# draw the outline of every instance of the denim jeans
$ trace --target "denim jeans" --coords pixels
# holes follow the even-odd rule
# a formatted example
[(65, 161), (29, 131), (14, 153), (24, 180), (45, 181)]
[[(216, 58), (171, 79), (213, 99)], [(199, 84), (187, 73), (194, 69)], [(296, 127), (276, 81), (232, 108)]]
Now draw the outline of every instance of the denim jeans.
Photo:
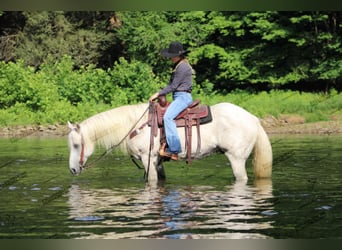
[(184, 92), (174, 92), (173, 95), (173, 100), (169, 106), (163, 118), (165, 131), (166, 139), (168, 146), (168, 152), (172, 153), (176, 153), (176, 154), (181, 152), (181, 144), (176, 125), (175, 120), (174, 120), (177, 116), (180, 113), (192, 103), (192, 97), (190, 93)]

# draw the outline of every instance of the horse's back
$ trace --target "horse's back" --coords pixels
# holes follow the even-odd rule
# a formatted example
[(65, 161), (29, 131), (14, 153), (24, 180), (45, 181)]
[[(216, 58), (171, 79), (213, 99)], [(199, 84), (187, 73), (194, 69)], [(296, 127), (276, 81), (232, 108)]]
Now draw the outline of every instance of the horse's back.
[(237, 125), (242, 126), (246, 123), (251, 124), (255, 124), (259, 123), (259, 119), (255, 116), (243, 108), (231, 103), (225, 102), (223, 103), (219, 103), (212, 106), (211, 107), (212, 112), (214, 117), (212, 118), (217, 119), (227, 119), (229, 123), (232, 123)]

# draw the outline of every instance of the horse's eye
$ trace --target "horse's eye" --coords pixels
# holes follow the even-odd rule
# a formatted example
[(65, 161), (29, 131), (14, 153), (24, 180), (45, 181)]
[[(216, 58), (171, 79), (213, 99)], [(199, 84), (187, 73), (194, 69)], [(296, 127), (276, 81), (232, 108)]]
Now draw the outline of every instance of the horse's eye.
[(76, 149), (78, 149), (79, 145), (78, 144), (74, 144), (73, 147)]

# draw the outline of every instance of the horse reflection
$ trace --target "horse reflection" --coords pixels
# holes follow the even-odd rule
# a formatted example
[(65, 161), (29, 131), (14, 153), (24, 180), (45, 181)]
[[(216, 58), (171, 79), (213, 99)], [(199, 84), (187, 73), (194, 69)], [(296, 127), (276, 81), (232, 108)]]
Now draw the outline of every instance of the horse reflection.
[(272, 217), (273, 211), (272, 196), (272, 183), (270, 179), (260, 179), (249, 185), (243, 182), (237, 182), (220, 190), (209, 186), (199, 186), (168, 189), (167, 187), (150, 188), (147, 184), (144, 189), (87, 189), (79, 185), (71, 185), (69, 192), (69, 210), (70, 226), (73, 232), (70, 236), (77, 238), (103, 238), (120, 239), (127, 238), (131, 239), (140, 238), (184, 238), (213, 239), (268, 238), (265, 234), (265, 230), (272, 228)]

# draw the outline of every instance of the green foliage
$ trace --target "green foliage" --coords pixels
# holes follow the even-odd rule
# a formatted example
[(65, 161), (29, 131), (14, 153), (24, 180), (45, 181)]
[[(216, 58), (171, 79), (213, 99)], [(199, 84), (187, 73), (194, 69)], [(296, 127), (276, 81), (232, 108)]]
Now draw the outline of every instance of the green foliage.
[[(47, 56), (55, 60), (58, 60), (65, 55), (70, 55), (78, 66), (82, 65), (97, 64), (104, 51), (109, 47), (110, 42), (113, 38), (112, 34), (107, 32), (104, 25), (100, 26), (93, 25), (85, 29), (77, 23), (73, 23), (70, 14), (60, 11), (49, 12), (47, 11), (42, 11), (38, 12), (22, 12), (26, 19), (24, 29), (18, 33), (19, 41), (15, 57), (23, 59), (27, 65), (37, 67), (44, 62)], [(100, 18), (95, 22), (101, 22)]]
[(252, 94), (242, 91), (237, 91), (228, 95), (226, 100), (245, 108), (252, 113), (262, 118), (271, 115), (278, 117), (283, 114), (295, 114), (303, 116), (307, 122), (312, 122), (316, 121), (329, 120), (336, 114), (341, 114), (342, 106), (342, 94), (339, 94), (335, 91), (329, 94), (323, 94), (301, 93), (297, 91), (277, 91), (265, 92), (261, 92), (257, 94)]
[[(168, 46), (171, 40), (180, 40), (189, 52), (188, 57), (196, 73), (196, 77), (193, 90), (194, 97), (210, 104), (231, 99), (260, 116), (271, 114), (276, 116), (285, 112), (303, 114), (310, 120), (328, 119), (329, 111), (340, 108), (339, 94), (331, 90), (335, 88), (341, 92), (342, 58), (342, 13), (337, 11), (302, 11), (280, 12), (274, 11), (252, 12), (202, 11), (132, 11), (110, 12), (95, 11), (81, 12), (48, 11), (28, 12), (5, 12), (0, 12), (0, 58), (5, 61), (0, 61), (0, 96), (1, 124), (15, 123), (45, 123), (64, 122), (69, 118), (73, 120), (81, 120), (93, 113), (124, 104), (145, 102), (151, 94), (167, 84), (169, 77), (171, 62), (160, 56), (160, 50)], [(290, 88), (300, 91), (303, 87), (312, 85), (314, 91), (324, 91), (324, 95), (276, 90)], [(259, 92), (266, 89), (269, 93)], [(248, 89), (249, 93), (239, 89)]]
[[(36, 71), (31, 67), (27, 66), (21, 61), (17, 63), (8, 63), (0, 62), (0, 110), (7, 110), (4, 120), (0, 121), (0, 125), (9, 123), (51, 123), (60, 122), (64, 123), (68, 120), (80, 120), (85, 118), (92, 114), (114, 107), (126, 104), (146, 102), (149, 96), (161, 88), (164, 83), (160, 84), (158, 78), (153, 73), (151, 67), (138, 61), (129, 62), (122, 58), (116, 63), (112, 69), (105, 70), (96, 68), (92, 65), (75, 69), (73, 60), (69, 56), (65, 56), (61, 61), (52, 63), (52, 60), (41, 65), (40, 70)], [(12, 115), (19, 116), (16, 118), (11, 118), (12, 122), (6, 120)]]
[(175, 35), (173, 35), (173, 27), (167, 21), (166, 13), (162, 12), (148, 11), (125, 11), (117, 13), (124, 26), (114, 31), (119, 41), (125, 45), (123, 49), (123, 53), (128, 60), (136, 60), (156, 67), (159, 69), (166, 69), (165, 63), (159, 55), (160, 50), (166, 46), (170, 39), (175, 39)]
[[(73, 70), (94, 65), (105, 70), (111, 68), (122, 57), (129, 62), (140, 62), (151, 66), (153, 71), (165, 82), (168, 76), (169, 62), (160, 56), (159, 52), (173, 40), (180, 40), (189, 51), (194, 67), (198, 74), (197, 81), (201, 84), (207, 81), (213, 83), (215, 90), (226, 93), (236, 88), (253, 87), (259, 89), (282, 88), (287, 85), (297, 84), (297, 90), (302, 87), (298, 84), (310, 82), (326, 85), (318, 89), (331, 86), (341, 89), (342, 31), (342, 13), (337, 11), (297, 11), (285, 12), (271, 11), (253, 12), (201, 11), (132, 11), (110, 12), (93, 11), (83, 12), (47, 11), (29, 12), (5, 12), (0, 17), (2, 30), (0, 43), (1, 47), (0, 57), (7, 61), (22, 59), (26, 64), (38, 69), (43, 63), (58, 62), (65, 56), (70, 56), (73, 62)], [(76, 102), (81, 97), (75, 96)], [(109, 20), (113, 20), (111, 26)]]
[[(80, 121), (94, 114), (114, 107), (132, 103), (146, 102), (149, 96), (163, 86), (158, 77), (154, 75), (150, 66), (135, 60), (129, 63), (126, 59), (122, 58), (117, 62), (113, 68), (106, 70), (98, 69), (91, 65), (74, 70), (74, 64), (70, 57), (65, 57), (59, 62), (42, 64), (40, 71), (36, 71), (31, 67), (25, 66), (23, 62), (11, 63), (0, 62), (0, 92), (1, 96), (0, 121), (0, 126), (35, 124), (47, 124), (60, 123), (65, 124), (68, 120), (75, 121)], [(282, 114), (298, 114), (304, 117), (308, 121), (328, 120), (335, 115), (341, 115), (342, 105), (342, 95), (336, 91), (332, 91), (328, 94), (321, 94), (301, 93), (297, 91), (282, 91), (276, 90), (251, 94), (246, 91), (236, 90), (227, 95), (221, 94), (214, 90), (214, 84), (208, 80), (200, 84), (194, 81), (193, 92), (193, 99), (199, 99), (204, 103), (211, 105), (221, 102), (231, 102), (243, 107), (259, 117), (270, 115), (278, 117)]]
[(270, 42), (275, 42), (279, 39), (283, 39), (287, 37), (289, 33), (286, 26), (285, 28), (281, 23), (279, 17), (279, 13), (272, 11), (268, 11), (264, 12), (258, 12), (247, 14), (248, 19), (247, 23), (250, 28), (249, 32), (256, 35), (262, 39), (260, 40), (272, 41)]
[(52, 63), (44, 63), (41, 68), (41, 72), (45, 73), (49, 78), (49, 79), (58, 89), (58, 93), (61, 99), (68, 100), (71, 104), (75, 105), (80, 102), (92, 100), (99, 101), (99, 93), (94, 89), (98, 90), (97, 89), (98, 82), (101, 82), (101, 72), (104, 71), (100, 69), (96, 69), (91, 65), (87, 67), (82, 67), (78, 70), (74, 69), (74, 63), (70, 56), (65, 56), (60, 62)]
[(35, 73), (32, 67), (25, 67), (23, 62), (20, 60), (17, 64), (11, 63), (5, 64), (7, 63), (0, 62), (0, 93), (1, 97), (0, 102), (0, 108), (7, 108), (16, 105), (17, 103), (21, 103), (25, 105), (28, 109), (32, 111), (43, 110), (52, 103), (57, 100), (58, 96), (56, 96), (56, 89), (45, 80), (40, 73)]
[[(137, 103), (147, 101), (148, 97), (154, 92), (158, 91), (161, 87), (166, 85), (158, 83), (158, 78), (154, 74), (151, 67), (148, 65), (135, 60), (129, 62), (123, 58), (120, 58), (118, 62), (114, 64), (113, 70), (109, 71), (111, 77), (111, 81), (116, 87), (115, 91), (121, 91), (126, 98), (126, 103)], [(117, 92), (113, 94), (113, 99), (116, 98)]]
[(33, 112), (26, 107), (25, 104), (19, 103), (17, 103), (6, 110), (0, 109), (0, 126), (7, 126), (20, 125), (33, 124), (37, 124), (38, 118), (35, 112)]

